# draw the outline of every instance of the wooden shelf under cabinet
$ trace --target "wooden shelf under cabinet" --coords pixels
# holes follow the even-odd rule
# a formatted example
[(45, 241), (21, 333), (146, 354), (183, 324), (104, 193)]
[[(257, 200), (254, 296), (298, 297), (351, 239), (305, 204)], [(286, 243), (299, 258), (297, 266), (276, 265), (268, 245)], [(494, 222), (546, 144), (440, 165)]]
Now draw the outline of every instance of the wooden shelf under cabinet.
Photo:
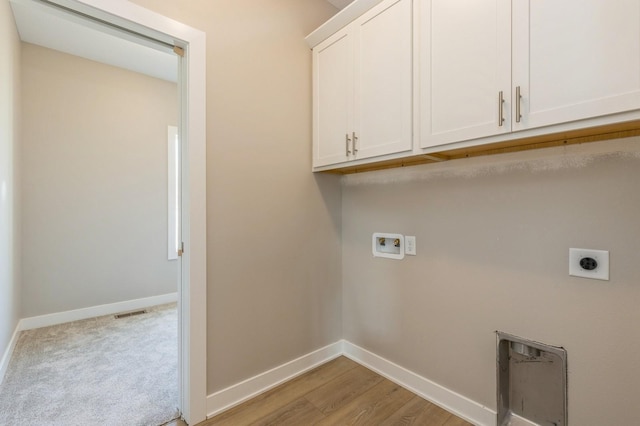
[(386, 169), (403, 167), (447, 161), (457, 159), (500, 154), (561, 146), (625, 138), (635, 136), (640, 136), (640, 120), (614, 124), (538, 136), (450, 150), (445, 149), (433, 153), (414, 155), (402, 158), (371, 163), (326, 171), (321, 173), (344, 174), (351, 174)]

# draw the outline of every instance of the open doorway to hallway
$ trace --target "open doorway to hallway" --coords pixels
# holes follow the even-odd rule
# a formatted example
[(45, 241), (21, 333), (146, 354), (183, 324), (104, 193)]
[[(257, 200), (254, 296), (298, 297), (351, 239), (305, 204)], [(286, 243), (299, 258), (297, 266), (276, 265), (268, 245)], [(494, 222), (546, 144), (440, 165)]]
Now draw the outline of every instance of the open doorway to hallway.
[[(185, 421), (194, 424), (205, 420), (207, 411), (206, 356), (206, 202), (206, 33), (125, 1), (97, 0), (4, 0), (15, 3), (58, 5), (81, 14), (83, 18), (98, 19), (102, 24), (113, 25), (133, 36), (137, 35), (175, 47), (184, 55), (180, 61), (179, 85), (180, 89), (182, 176), (181, 184), (182, 242), (184, 246), (181, 263), (180, 284), (178, 295), (180, 408)], [(5, 373), (8, 360), (15, 347), (19, 333), (26, 325), (16, 299), (15, 312), (3, 333), (13, 333), (9, 341), (5, 343), (3, 356), (0, 361), (0, 374)], [(10, 65), (16, 68), (16, 72), (8, 74), (9, 84), (19, 85), (19, 55), (13, 54)], [(13, 44), (19, 38), (12, 21), (8, 39)], [(20, 202), (10, 200), (11, 206), (18, 210)], [(8, 102), (15, 107), (19, 102), (18, 96)], [(21, 140), (17, 136), (12, 143), (17, 148)], [(16, 253), (16, 262), (20, 264), (20, 253)], [(21, 284), (19, 280), (16, 284), (19, 291)]]
[[(76, 314), (100, 313), (107, 306), (127, 311), (135, 305), (164, 303), (177, 300), (180, 261), (167, 259), (167, 125), (177, 125), (179, 120), (177, 86), (175, 82), (115, 68), (32, 44), (23, 44), (23, 227), (24, 302), (22, 308), (23, 316), (45, 325)], [(177, 315), (173, 307), (173, 334), (175, 366), (171, 391), (175, 393), (174, 411), (178, 405), (177, 361), (178, 357)], [(154, 313), (152, 308), (148, 313), (120, 320), (116, 324), (142, 322)], [(69, 335), (65, 332), (48, 329), (49, 333)], [(77, 344), (80, 333), (70, 333)], [(107, 368), (99, 364), (91, 363), (94, 369)], [(77, 375), (78, 371), (70, 370), (67, 375)], [(178, 66), (174, 56), (174, 70)], [(77, 366), (77, 361), (67, 361)]]

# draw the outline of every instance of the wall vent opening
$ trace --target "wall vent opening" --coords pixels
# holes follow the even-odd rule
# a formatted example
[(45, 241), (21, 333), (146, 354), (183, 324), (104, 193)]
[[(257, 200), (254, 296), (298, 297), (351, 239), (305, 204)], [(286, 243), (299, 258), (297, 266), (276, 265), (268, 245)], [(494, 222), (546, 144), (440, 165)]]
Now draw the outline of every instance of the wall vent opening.
[(114, 316), (115, 319), (120, 319), (138, 315), (145, 314), (147, 313), (147, 310), (139, 310), (135, 311), (116, 314)]
[(497, 426), (564, 426), (568, 425), (567, 404), (567, 352), (562, 348), (525, 339), (498, 331), (497, 336), (497, 403), (498, 407)]

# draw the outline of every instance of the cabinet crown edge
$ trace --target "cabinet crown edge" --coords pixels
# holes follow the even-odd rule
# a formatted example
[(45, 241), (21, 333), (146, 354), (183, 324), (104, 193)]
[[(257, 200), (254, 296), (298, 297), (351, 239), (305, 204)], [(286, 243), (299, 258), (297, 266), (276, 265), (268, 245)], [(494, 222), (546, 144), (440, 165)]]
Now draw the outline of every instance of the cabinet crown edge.
[(313, 49), (315, 47), (320, 43), (358, 18), (363, 14), (384, 0), (355, 0), (306, 37), (305, 40), (309, 47)]

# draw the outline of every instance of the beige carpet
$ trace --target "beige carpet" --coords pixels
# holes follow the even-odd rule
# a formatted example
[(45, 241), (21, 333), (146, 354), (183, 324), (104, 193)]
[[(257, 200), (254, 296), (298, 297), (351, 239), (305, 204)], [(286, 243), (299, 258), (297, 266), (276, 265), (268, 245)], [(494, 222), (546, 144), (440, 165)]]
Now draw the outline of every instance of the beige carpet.
[(22, 332), (0, 390), (0, 425), (14, 426), (57, 426), (124, 425), (158, 426), (178, 417), (177, 313), (175, 303), (149, 309), (146, 314), (119, 319), (108, 316)]

